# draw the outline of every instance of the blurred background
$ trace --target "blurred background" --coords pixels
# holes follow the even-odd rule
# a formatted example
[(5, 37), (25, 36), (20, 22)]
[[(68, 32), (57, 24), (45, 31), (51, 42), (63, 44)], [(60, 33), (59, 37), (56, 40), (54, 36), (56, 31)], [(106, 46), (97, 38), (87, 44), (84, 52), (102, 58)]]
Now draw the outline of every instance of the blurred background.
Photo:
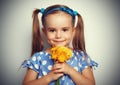
[[(19, 68), (22, 62), (30, 57), (31, 47), (31, 43), (32, 23), (32, 13), (35, 8), (45, 8), (48, 6), (55, 4), (64, 4), (77, 11), (82, 15), (84, 21), (85, 33), (85, 37), (87, 53), (89, 54), (92, 59), (96, 61), (100, 65), (94, 71), (94, 73), (96, 81), (96, 85), (120, 85), (120, 78), (119, 73), (120, 65), (119, 67), (120, 53), (120, 37), (119, 39), (120, 33), (120, 9), (119, 11), (120, 5), (120, 1), (114, 0), (63, 0), (1, 0), (0, 3), (0, 85), (21, 85), (26, 71), (26, 69), (22, 68), (19, 71)], [(41, 21), (41, 14), (39, 14), (39, 18)], [(46, 47), (48, 46), (46, 43)]]

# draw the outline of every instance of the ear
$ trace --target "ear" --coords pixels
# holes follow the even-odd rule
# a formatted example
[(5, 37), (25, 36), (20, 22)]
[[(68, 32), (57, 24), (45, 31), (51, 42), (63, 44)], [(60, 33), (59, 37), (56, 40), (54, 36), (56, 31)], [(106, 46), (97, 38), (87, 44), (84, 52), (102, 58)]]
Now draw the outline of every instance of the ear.
[(46, 30), (45, 28), (42, 28), (42, 31), (45, 36), (47, 35)]
[(74, 26), (73, 31), (73, 36), (74, 36), (76, 32), (76, 28)]

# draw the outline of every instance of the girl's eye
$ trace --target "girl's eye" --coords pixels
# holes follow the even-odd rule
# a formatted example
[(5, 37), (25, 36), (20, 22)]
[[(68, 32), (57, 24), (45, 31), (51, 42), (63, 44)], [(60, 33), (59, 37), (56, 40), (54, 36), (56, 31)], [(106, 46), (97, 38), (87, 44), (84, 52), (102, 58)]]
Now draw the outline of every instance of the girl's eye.
[(68, 29), (63, 29), (64, 32), (68, 31)]
[(54, 29), (52, 29), (48, 31), (52, 32), (56, 32), (55, 31)]

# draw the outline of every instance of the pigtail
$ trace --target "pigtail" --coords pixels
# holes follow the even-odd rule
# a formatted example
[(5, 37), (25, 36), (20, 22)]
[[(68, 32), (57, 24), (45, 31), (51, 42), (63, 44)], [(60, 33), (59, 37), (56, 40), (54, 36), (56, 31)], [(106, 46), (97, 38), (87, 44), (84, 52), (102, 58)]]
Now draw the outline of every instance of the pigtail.
[(33, 12), (33, 16), (32, 14), (33, 20), (33, 25), (32, 29), (33, 27), (32, 32), (32, 48), (31, 55), (33, 55), (35, 53), (43, 50), (43, 42), (42, 38), (40, 34), (40, 27), (39, 23), (38, 14), (40, 11), (39, 9), (35, 9)]
[(82, 18), (80, 14), (77, 14), (78, 18), (78, 22), (77, 22), (75, 35), (74, 35), (72, 44), (74, 49), (77, 51), (80, 50), (86, 52), (85, 46), (84, 33), (84, 27)]

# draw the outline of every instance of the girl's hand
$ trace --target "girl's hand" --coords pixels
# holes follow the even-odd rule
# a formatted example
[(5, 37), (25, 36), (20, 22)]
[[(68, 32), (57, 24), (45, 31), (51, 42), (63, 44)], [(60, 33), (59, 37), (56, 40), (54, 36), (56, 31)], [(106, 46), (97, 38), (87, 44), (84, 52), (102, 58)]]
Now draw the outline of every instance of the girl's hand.
[(74, 69), (66, 63), (55, 63), (53, 67), (53, 72), (56, 73), (62, 73), (70, 75), (69, 74), (71, 69)]
[(57, 74), (54, 70), (50, 70), (52, 71), (47, 74), (49, 75), (47, 75), (51, 82), (52, 81), (59, 79), (58, 78), (64, 75), (62, 72), (57, 72)]
[(52, 81), (56, 80), (65, 74), (68, 74), (69, 75), (70, 70), (73, 69), (72, 67), (65, 63), (60, 63), (56, 62), (52, 68), (51, 72), (49, 72), (47, 76), (48, 76), (48, 80), (49, 78), (51, 82)]

